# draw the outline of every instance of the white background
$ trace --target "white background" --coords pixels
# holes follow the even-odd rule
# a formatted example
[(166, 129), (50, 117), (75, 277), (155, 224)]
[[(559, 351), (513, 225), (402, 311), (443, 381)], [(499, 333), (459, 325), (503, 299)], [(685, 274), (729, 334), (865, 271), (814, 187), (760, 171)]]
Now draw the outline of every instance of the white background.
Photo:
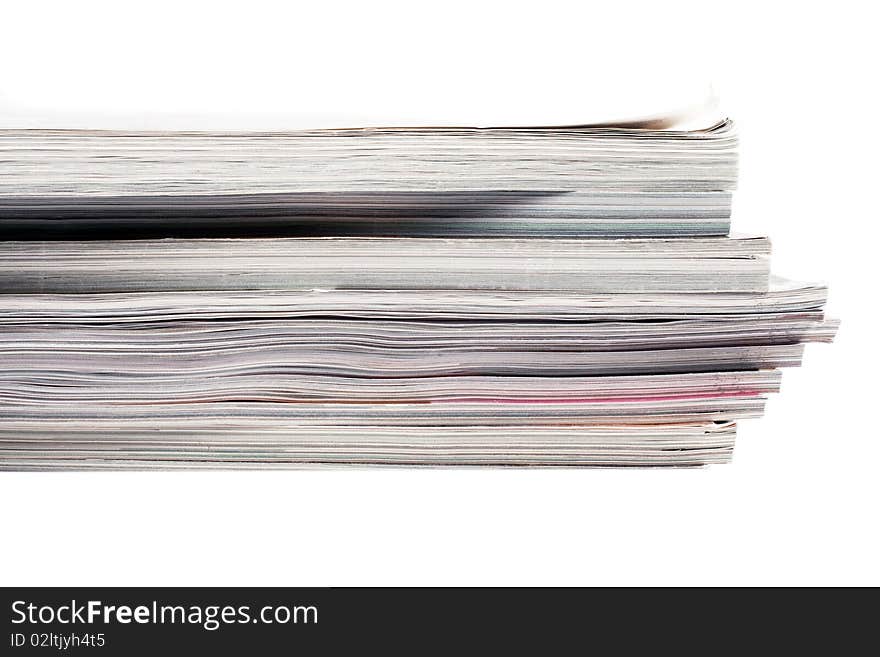
[(774, 271), (789, 277), (830, 283), (830, 313), (844, 322), (835, 345), (809, 345), (804, 368), (785, 372), (782, 394), (771, 399), (765, 419), (743, 423), (733, 465), (690, 471), (486, 470), (241, 473), (66, 474), (0, 473), (0, 585), (317, 585), (880, 584), (878, 521), (880, 447), (876, 425), (878, 208), (877, 41), (870, 3), (554, 3), (364, 3), (268, 4), (252, 1), (235, 3), (5, 2), (0, 6), (0, 106), (6, 117), (124, 115), (147, 123), (152, 115), (208, 115), (206, 121), (222, 121), (227, 113), (256, 113), (269, 120), (428, 120), (482, 123), (501, 119), (640, 114), (712, 85), (741, 131), (741, 184), (734, 200), (735, 231), (770, 235), (774, 242)]

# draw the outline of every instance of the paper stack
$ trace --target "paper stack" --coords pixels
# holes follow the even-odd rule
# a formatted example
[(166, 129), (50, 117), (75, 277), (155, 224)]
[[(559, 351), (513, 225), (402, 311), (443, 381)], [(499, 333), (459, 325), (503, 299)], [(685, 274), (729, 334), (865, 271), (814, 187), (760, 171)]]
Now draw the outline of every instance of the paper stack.
[(761, 415), (766, 395), (779, 390), (781, 367), (799, 365), (804, 342), (831, 342), (837, 325), (823, 316), (826, 288), (770, 278), (768, 240), (728, 237), (731, 195), (736, 182), (736, 136), (729, 120), (703, 130), (687, 131), (646, 125), (540, 128), (319, 130), (283, 133), (117, 132), (57, 130), (0, 131), (0, 358), (0, 469), (280, 468), (337, 465), (481, 465), (616, 466), (702, 465), (731, 459), (737, 420)]

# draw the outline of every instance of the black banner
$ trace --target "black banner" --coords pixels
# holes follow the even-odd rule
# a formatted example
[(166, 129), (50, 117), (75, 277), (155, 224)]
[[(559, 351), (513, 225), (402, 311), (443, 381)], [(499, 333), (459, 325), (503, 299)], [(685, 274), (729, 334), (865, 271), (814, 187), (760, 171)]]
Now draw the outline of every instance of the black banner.
[(624, 652), (641, 646), (680, 649), (706, 647), (705, 642), (741, 643), (747, 635), (761, 635), (762, 646), (788, 647), (805, 638), (815, 648), (834, 627), (842, 628), (829, 642), (837, 652), (873, 625), (873, 605), (848, 605), (861, 597), (838, 591), (727, 591), (692, 589), (453, 589), (246, 588), (14, 588), (2, 590), (2, 655), (48, 654), (145, 655), (204, 654), (212, 650), (225, 654), (304, 651), (311, 655), (382, 650), (415, 654), (425, 651), (509, 648), (545, 652), (612, 643)]

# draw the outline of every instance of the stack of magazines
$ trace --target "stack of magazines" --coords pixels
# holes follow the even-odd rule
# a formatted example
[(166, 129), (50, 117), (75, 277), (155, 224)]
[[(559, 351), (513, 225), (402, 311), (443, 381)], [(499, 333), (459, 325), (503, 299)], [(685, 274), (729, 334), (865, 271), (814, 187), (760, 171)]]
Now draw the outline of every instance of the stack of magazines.
[(0, 130), (0, 469), (279, 468), (346, 465), (467, 466), (694, 466), (730, 461), (738, 420), (761, 416), (767, 394), (780, 390), (780, 368), (800, 365), (804, 342), (831, 342), (838, 324), (824, 317), (825, 287), (771, 278), (766, 237), (729, 237), (732, 193), (737, 180), (737, 138), (730, 120), (693, 131), (655, 123), (542, 128), (378, 128), (251, 133)]

